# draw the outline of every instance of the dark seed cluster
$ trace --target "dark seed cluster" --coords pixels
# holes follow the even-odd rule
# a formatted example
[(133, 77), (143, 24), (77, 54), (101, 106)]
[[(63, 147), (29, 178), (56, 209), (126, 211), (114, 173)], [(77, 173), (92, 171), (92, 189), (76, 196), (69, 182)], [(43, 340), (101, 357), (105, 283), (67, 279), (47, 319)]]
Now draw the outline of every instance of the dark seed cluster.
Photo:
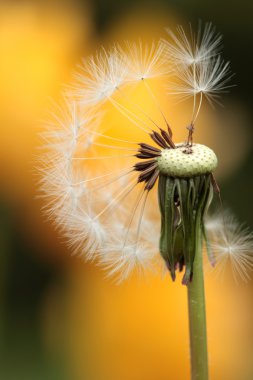
[(153, 146), (145, 143), (140, 143), (139, 146), (138, 152), (135, 156), (144, 161), (137, 162), (134, 166), (134, 170), (140, 172), (140, 174), (138, 178), (138, 182), (146, 182), (145, 190), (150, 191), (155, 184), (160, 172), (158, 166), (156, 158), (161, 155), (161, 149), (175, 149), (175, 145), (172, 139), (172, 131), (168, 125), (168, 132), (160, 128), (160, 133), (156, 131), (152, 131), (150, 135), (151, 138), (159, 148)]

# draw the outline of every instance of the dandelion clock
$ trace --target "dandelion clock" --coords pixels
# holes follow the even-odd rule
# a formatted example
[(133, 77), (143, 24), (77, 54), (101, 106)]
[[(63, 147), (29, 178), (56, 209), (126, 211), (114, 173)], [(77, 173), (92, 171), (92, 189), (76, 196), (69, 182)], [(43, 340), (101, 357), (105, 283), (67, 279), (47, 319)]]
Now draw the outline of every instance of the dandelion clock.
[[(186, 288), (188, 295), (191, 359), (191, 380), (208, 380), (208, 364), (204, 286), (202, 257), (204, 244), (207, 248), (210, 265), (222, 269), (229, 260), (236, 278), (247, 279), (253, 266), (252, 251), (253, 238), (250, 232), (239, 224), (222, 206), (220, 190), (214, 175), (219, 161), (214, 151), (195, 139), (195, 129), (205, 127), (198, 125), (198, 118), (204, 102), (212, 106), (220, 102), (220, 97), (230, 86), (231, 73), (230, 64), (221, 58), (221, 35), (217, 34), (212, 24), (207, 23), (195, 33), (190, 29), (188, 34), (180, 25), (175, 32), (167, 29), (167, 38), (148, 45), (138, 42), (126, 42), (120, 46), (116, 44), (108, 50), (102, 48), (94, 55), (83, 60), (75, 72), (73, 82), (65, 90), (60, 104), (56, 105), (43, 133), (44, 149), (40, 159), (40, 189), (45, 200), (45, 211), (61, 231), (73, 252), (100, 265), (113, 280), (120, 284), (136, 271), (168, 271), (172, 281), (177, 281), (177, 272), (183, 272), (182, 283)], [(192, 102), (191, 114), (185, 129), (185, 141), (176, 141), (169, 118), (171, 110), (164, 110), (159, 103), (153, 84), (157, 78), (161, 84), (159, 90), (180, 103), (186, 99)], [(134, 90), (140, 86), (160, 118), (154, 118), (145, 105), (141, 96), (134, 96)], [(128, 127), (123, 129), (107, 116), (112, 108), (128, 121)], [(217, 212), (210, 216), (208, 211), (214, 197), (217, 202)]]

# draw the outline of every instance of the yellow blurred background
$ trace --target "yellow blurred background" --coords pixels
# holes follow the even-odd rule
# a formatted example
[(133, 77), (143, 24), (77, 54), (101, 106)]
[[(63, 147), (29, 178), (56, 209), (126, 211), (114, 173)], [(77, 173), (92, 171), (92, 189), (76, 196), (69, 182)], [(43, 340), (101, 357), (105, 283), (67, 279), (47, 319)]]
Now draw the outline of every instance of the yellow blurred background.
[[(253, 226), (251, 195), (253, 190), (252, 175), (252, 133), (250, 129), (252, 93), (250, 84), (252, 80), (251, 65), (240, 58), (249, 48), (253, 32), (246, 5), (244, 11), (234, 3), (230, 4), (229, 19), (222, 16), (227, 8), (226, 3), (192, 1), (191, 8), (186, 0), (169, 2), (157, 1), (58, 1), (0, 1), (0, 167), (1, 177), (0, 200), (0, 305), (1, 357), (0, 378), (4, 380), (154, 380), (189, 380), (189, 353), (186, 290), (179, 281), (172, 283), (167, 275), (163, 278), (150, 275), (144, 278), (135, 277), (119, 286), (113, 285), (95, 265), (87, 264), (80, 259), (72, 257), (61, 238), (41, 212), (42, 202), (37, 197), (37, 175), (35, 167), (40, 144), (39, 137), (51, 98), (59, 99), (64, 84), (70, 81), (73, 70), (82, 57), (94, 52), (101, 44), (107, 46), (116, 41), (142, 38), (145, 42), (164, 35), (164, 27), (196, 21), (200, 17), (215, 24), (225, 37), (225, 54), (231, 61), (237, 72), (236, 80), (237, 86), (225, 100), (225, 109), (205, 111), (201, 119), (204, 128), (197, 131), (197, 139), (213, 147), (220, 157), (220, 169), (217, 173), (225, 201), (231, 206), (241, 219)], [(253, 283), (236, 285), (228, 271), (223, 279), (217, 278), (207, 270), (206, 281), (207, 313), (211, 380), (253, 380)], [(178, 139), (182, 138), (181, 124), (188, 105), (176, 105), (172, 118)], [(238, 10), (243, 16), (238, 26)], [(166, 106), (166, 99), (162, 98), (161, 103)]]

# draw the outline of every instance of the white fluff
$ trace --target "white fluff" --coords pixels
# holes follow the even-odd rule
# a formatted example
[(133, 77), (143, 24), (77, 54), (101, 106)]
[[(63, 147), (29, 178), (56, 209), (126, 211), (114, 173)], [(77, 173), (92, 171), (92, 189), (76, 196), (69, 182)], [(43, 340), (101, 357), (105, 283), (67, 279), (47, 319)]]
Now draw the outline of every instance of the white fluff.
[(74, 74), (75, 82), (72, 86), (71, 94), (79, 100), (84, 105), (97, 105), (109, 98), (110, 98), (117, 89), (126, 82), (126, 78), (128, 73), (124, 57), (115, 45), (108, 53), (103, 47), (97, 52), (95, 56), (91, 56), (87, 59), (83, 59), (82, 64), (78, 66), (78, 71)]
[(219, 51), (221, 47), (221, 35), (216, 33), (214, 26), (210, 23), (206, 23), (203, 29), (200, 24), (198, 31), (196, 36), (190, 28), (190, 35), (188, 38), (182, 26), (177, 26), (177, 32), (175, 33), (169, 29), (167, 29), (167, 32), (172, 41), (170, 41), (163, 39), (162, 42), (168, 59), (176, 66), (180, 65), (184, 65), (189, 66), (195, 64), (200, 64), (204, 61), (211, 58), (215, 57)]
[(229, 62), (224, 62), (219, 55), (216, 59), (209, 59), (204, 61), (196, 67), (192, 67), (184, 66), (178, 69), (175, 73), (175, 80), (168, 85), (168, 94), (175, 95), (180, 99), (184, 99), (189, 97), (193, 97), (199, 94), (203, 94), (209, 101), (209, 102), (216, 101), (220, 94), (225, 91), (230, 87), (228, 83), (231, 78), (230, 67)]
[(216, 214), (213, 218), (209, 218), (207, 222), (206, 227), (210, 241), (210, 247), (215, 256), (217, 271), (223, 272), (229, 263), (232, 269), (233, 274), (236, 280), (240, 278), (244, 280), (249, 280), (249, 273), (253, 268), (253, 234), (243, 225), (239, 224), (235, 217), (229, 212), (227, 211), (223, 214)]
[(81, 208), (75, 210), (75, 212), (69, 215), (67, 219), (68, 223), (65, 229), (65, 235), (69, 242), (69, 246), (73, 249), (73, 253), (84, 257), (88, 260), (93, 260), (97, 253), (101, 248), (105, 244), (107, 235), (106, 227), (101, 223), (99, 219), (96, 219), (94, 214), (89, 209), (86, 211)]
[(165, 59), (164, 54), (163, 46), (161, 43), (157, 43), (147, 44), (140, 41), (138, 43), (126, 41), (124, 47), (120, 49), (125, 58), (128, 71), (128, 77), (129, 81), (139, 81), (151, 78), (154, 78), (168, 75), (170, 73), (171, 69), (169, 61)]
[[(202, 93), (211, 101), (215, 99), (219, 93), (226, 89), (229, 76), (229, 64), (223, 62), (217, 54), (220, 48), (221, 36), (216, 34), (211, 24), (206, 24), (203, 31), (199, 31), (199, 35), (188, 40), (181, 26), (178, 30), (178, 35), (171, 34), (172, 42), (153, 43), (149, 45), (140, 42), (136, 43), (127, 42), (121, 47), (115, 44), (108, 52), (103, 48), (93, 56), (83, 61), (75, 75), (75, 82), (64, 96), (61, 105), (55, 105), (53, 113), (45, 124), (45, 131), (42, 135), (44, 145), (39, 164), (41, 194), (46, 200), (45, 210), (63, 232), (74, 252), (88, 260), (94, 259), (119, 281), (126, 279), (133, 271), (141, 272), (146, 268), (154, 269), (157, 260), (164, 261), (157, 255), (159, 243), (160, 217), (156, 194), (144, 192), (143, 183), (136, 183), (139, 173), (132, 170), (137, 160), (136, 155), (141, 130), (143, 134), (142, 142), (146, 142), (151, 129), (157, 128), (157, 121), (152, 120), (141, 103), (132, 105), (131, 100), (121, 104), (120, 100), (129, 99), (124, 96), (125, 85), (134, 86), (139, 81), (161, 77), (168, 83), (168, 76), (173, 66), (173, 76), (177, 81), (169, 84), (169, 93), (178, 95), (182, 98), (190, 96), (194, 97), (195, 120), (201, 106), (201, 101), (197, 110), (195, 96)], [(213, 240), (212, 245), (219, 261), (224, 257), (231, 257), (234, 271), (246, 276), (247, 270), (253, 266), (253, 262), (250, 255), (252, 239), (251, 235), (240, 229), (235, 222), (227, 223), (227, 233), (223, 229), (223, 224), (208, 221), (207, 225), (219, 226), (219, 231), (210, 233)], [(107, 100), (132, 122), (128, 124), (131, 132), (125, 140), (122, 136), (121, 125), (116, 126), (109, 124), (101, 128), (100, 123), (103, 116), (97, 109)], [(152, 91), (152, 86), (145, 82), (146, 88), (154, 106), (164, 121), (165, 117)], [(138, 130), (138, 138), (134, 137)], [(132, 107), (128, 108), (130, 102)]]
[(156, 247), (155, 247), (143, 238), (145, 234), (145, 229), (143, 230), (144, 234), (139, 238), (138, 242), (135, 240), (134, 231), (131, 231), (130, 236), (128, 236), (128, 241), (125, 241), (125, 230), (124, 225), (119, 224), (115, 230), (115, 235), (110, 238), (107, 245), (99, 251), (99, 262), (106, 271), (109, 277), (113, 276), (118, 284), (123, 281), (128, 277), (136, 270), (140, 273), (147, 269), (153, 269), (157, 251)]

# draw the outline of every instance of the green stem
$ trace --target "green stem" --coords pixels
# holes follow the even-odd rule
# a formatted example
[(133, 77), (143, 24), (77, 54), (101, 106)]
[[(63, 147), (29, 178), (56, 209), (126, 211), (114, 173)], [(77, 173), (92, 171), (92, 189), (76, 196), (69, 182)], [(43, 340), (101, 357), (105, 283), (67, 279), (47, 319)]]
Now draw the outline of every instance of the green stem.
[(190, 340), (191, 362), (191, 380), (208, 380), (208, 360), (207, 347), (206, 324), (205, 299), (202, 256), (202, 231), (200, 221), (200, 217), (197, 216), (196, 227), (196, 236), (195, 257), (193, 267), (193, 277), (192, 282), (189, 283), (188, 288), (188, 304), (189, 318)]

